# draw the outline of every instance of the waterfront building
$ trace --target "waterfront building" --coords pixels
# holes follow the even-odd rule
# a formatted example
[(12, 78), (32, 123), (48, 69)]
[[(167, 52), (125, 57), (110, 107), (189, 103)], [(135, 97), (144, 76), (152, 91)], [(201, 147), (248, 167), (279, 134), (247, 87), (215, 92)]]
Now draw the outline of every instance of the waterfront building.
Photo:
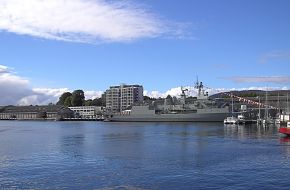
[(142, 102), (143, 100), (143, 86), (139, 85), (127, 85), (123, 84), (119, 86), (112, 86), (105, 92), (106, 96), (106, 110), (112, 112), (120, 112), (124, 110), (133, 104), (138, 102)]
[(69, 107), (69, 109), (73, 111), (75, 115), (75, 117), (78, 117), (87, 119), (91, 119), (96, 118), (96, 115), (101, 115), (103, 111), (103, 107), (97, 106), (78, 106), (76, 107)]
[(44, 119), (49, 119), (54, 120), (64, 118), (68, 118), (73, 117), (73, 112), (67, 108), (63, 106), (53, 105), (49, 105), (51, 106), (6, 106), (1, 108), (0, 111), (0, 120), (7, 119), (16, 119), (25, 120)]

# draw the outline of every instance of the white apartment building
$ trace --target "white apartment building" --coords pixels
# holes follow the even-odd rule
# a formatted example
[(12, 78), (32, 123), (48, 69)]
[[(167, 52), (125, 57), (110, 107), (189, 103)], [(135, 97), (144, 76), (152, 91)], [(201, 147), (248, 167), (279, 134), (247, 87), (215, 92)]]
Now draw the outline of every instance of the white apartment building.
[(119, 112), (126, 109), (129, 105), (130, 106), (135, 103), (144, 101), (143, 100), (143, 86), (139, 85), (127, 85), (123, 84), (119, 86), (111, 86), (110, 89), (106, 90), (106, 110), (109, 111), (115, 112)]

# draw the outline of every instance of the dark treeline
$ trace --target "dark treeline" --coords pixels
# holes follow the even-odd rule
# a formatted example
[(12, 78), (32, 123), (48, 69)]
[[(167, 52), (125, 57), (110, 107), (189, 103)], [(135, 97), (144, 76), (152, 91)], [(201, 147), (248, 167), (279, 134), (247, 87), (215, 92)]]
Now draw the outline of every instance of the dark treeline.
[(92, 100), (92, 99), (85, 100), (84, 90), (76, 90), (71, 93), (72, 92), (66, 92), (61, 95), (58, 102), (57, 101), (57, 105), (61, 105), (69, 107), (72, 106), (102, 106), (102, 100), (101, 98), (97, 98)]

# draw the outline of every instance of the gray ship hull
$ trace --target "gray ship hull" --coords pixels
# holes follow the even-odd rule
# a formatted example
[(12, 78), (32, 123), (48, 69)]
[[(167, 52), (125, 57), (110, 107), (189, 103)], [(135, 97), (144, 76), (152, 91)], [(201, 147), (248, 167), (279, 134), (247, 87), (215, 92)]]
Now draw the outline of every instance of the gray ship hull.
[(159, 114), (149, 115), (145, 114), (135, 115), (113, 115), (109, 118), (108, 119), (109, 121), (128, 122), (222, 122), (228, 115), (228, 113), (192, 113), (190, 114)]

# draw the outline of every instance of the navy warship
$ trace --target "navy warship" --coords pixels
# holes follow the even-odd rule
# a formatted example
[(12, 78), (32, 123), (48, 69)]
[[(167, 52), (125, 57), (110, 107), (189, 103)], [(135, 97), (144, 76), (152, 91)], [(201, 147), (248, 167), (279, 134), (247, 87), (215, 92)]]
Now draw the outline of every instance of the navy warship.
[(181, 88), (181, 94), (179, 99), (175, 98), (175, 97), (169, 101), (165, 99), (162, 105), (155, 102), (138, 104), (130, 106), (129, 108), (118, 113), (107, 114), (107, 120), (110, 121), (135, 122), (219, 122), (223, 121), (229, 114), (229, 107), (224, 105), (220, 105), (215, 101), (210, 99), (208, 92), (205, 91), (204, 86), (201, 82), (196, 82), (195, 89), (197, 92), (197, 96), (192, 98), (189, 102), (185, 93), (189, 89)]

